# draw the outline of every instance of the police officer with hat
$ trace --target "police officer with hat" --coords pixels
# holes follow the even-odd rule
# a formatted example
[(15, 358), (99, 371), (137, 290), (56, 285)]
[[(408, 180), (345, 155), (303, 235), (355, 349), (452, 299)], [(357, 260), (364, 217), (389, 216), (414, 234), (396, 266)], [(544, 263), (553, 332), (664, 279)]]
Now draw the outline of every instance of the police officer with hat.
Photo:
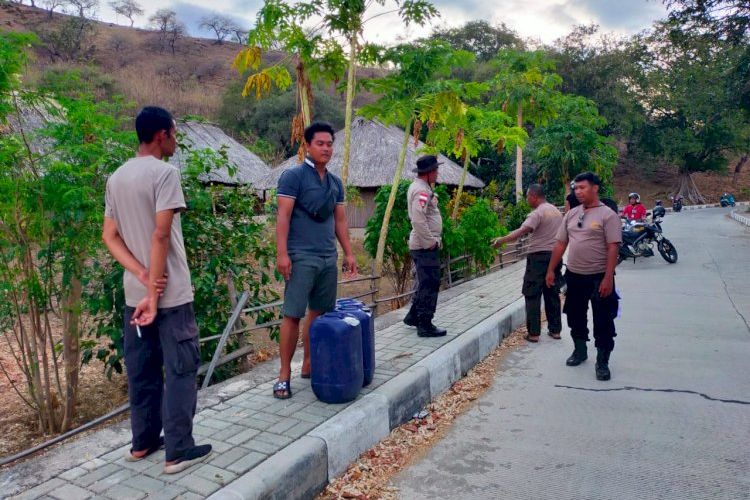
[(407, 196), (408, 213), (412, 226), (408, 246), (417, 271), (418, 286), (412, 302), (411, 308), (403, 322), (410, 326), (416, 326), (419, 337), (437, 337), (446, 335), (446, 330), (435, 326), (432, 321), (436, 308), (441, 276), (439, 251), (442, 245), (442, 220), (438, 205), (438, 200), (433, 188), (438, 176), (438, 167), (440, 163), (435, 155), (425, 155), (416, 160), (417, 168), (412, 171), (417, 172), (417, 178), (410, 186)]

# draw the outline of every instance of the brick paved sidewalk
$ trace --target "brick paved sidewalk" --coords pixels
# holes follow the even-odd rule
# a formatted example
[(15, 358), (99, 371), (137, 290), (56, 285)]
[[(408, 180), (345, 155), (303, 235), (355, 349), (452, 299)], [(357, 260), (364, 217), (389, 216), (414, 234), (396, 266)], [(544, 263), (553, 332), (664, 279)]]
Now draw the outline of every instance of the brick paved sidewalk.
[[(309, 432), (350, 404), (330, 405), (317, 401), (307, 380), (302, 379), (295, 372), (291, 382), (294, 395), (289, 401), (272, 398), (271, 390), (274, 380), (267, 376), (266, 381), (225, 399), (215, 398), (203, 404), (195, 418), (194, 432), (198, 443), (211, 443), (215, 451), (207, 462), (176, 475), (162, 474), (164, 451), (157, 453), (141, 462), (129, 463), (122, 458), (130, 446), (127, 425), (99, 431), (86, 439), (90, 442), (113, 442), (104, 452), (99, 448), (93, 457), (81, 443), (69, 442), (49, 456), (38, 457), (0, 472), (0, 497), (75, 499), (95, 498), (128, 499), (150, 498), (165, 499), (179, 498), (184, 499), (204, 498), (252, 469), (272, 455)], [(376, 331), (376, 372), (372, 384), (360, 392), (362, 397), (493, 314), (520, 298), (524, 262), (506, 268), (443, 292), (434, 323), (448, 329), (449, 335), (442, 338), (418, 338), (415, 330), (398, 321), (404, 311), (389, 312), (377, 321), (391, 325)]]

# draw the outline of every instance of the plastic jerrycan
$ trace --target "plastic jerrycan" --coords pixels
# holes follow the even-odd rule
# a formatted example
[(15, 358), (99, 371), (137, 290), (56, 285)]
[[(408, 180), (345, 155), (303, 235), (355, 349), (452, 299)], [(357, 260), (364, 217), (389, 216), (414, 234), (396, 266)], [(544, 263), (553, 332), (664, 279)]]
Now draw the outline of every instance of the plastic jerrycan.
[(336, 300), (336, 307), (345, 306), (351, 306), (353, 305), (361, 308), (365, 308), (365, 303), (357, 299), (349, 298), (341, 298)]
[(362, 328), (360, 322), (356, 317), (344, 312), (335, 311), (321, 315), (312, 323), (310, 331), (311, 365), (311, 384), (313, 392), (319, 400), (331, 404), (345, 403), (355, 399), (363, 385), (364, 378), (362, 348)]
[(364, 380), (363, 386), (369, 385), (373, 379), (375, 370), (374, 317), (371, 310), (366, 307), (359, 307), (351, 305), (339, 305), (336, 310), (348, 313), (360, 320), (362, 335), (362, 345)]

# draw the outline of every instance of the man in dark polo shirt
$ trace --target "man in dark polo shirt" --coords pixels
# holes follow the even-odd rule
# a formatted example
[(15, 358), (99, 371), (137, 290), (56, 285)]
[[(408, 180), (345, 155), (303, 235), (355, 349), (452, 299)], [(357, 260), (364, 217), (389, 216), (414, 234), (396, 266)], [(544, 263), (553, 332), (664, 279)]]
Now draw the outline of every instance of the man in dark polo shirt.
[(278, 182), (277, 255), (277, 269), (286, 281), (284, 297), (283, 316), (280, 332), (280, 365), (279, 379), (273, 388), (273, 395), (282, 400), (292, 396), (290, 384), (292, 359), (299, 336), (299, 324), (309, 306), (309, 313), (303, 328), (304, 353), (301, 377), (310, 378), (309, 328), (313, 320), (323, 313), (333, 310), (335, 305), (338, 273), (336, 239), (340, 242), (345, 255), (343, 267), (346, 272), (357, 274), (357, 264), (351, 249), (344, 203), (345, 195), (342, 181), (325, 168), (333, 154), (334, 131), (329, 124), (315, 122), (304, 130), (307, 156), (302, 164), (284, 171)]
[(567, 366), (577, 366), (587, 359), (588, 328), (587, 323), (588, 303), (592, 303), (594, 336), (597, 349), (596, 378), (600, 380), (609, 380), (611, 376), (608, 363), (616, 334), (614, 321), (618, 307), (618, 297), (615, 291), (614, 275), (622, 236), (619, 216), (599, 199), (600, 178), (593, 173), (587, 172), (575, 177), (575, 194), (581, 204), (566, 213), (558, 233), (546, 276), (546, 285), (552, 287), (555, 282), (555, 271), (566, 249), (569, 249), (566, 274), (567, 292), (564, 310), (575, 346), (574, 352), (566, 361)]

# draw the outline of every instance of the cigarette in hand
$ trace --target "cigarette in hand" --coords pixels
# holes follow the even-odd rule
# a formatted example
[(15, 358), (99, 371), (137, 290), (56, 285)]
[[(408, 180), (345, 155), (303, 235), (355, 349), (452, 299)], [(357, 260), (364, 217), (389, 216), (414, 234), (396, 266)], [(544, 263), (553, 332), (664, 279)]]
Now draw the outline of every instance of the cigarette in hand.
[(141, 338), (142, 338), (142, 334), (139, 325), (136, 324), (136, 328), (138, 337)]

